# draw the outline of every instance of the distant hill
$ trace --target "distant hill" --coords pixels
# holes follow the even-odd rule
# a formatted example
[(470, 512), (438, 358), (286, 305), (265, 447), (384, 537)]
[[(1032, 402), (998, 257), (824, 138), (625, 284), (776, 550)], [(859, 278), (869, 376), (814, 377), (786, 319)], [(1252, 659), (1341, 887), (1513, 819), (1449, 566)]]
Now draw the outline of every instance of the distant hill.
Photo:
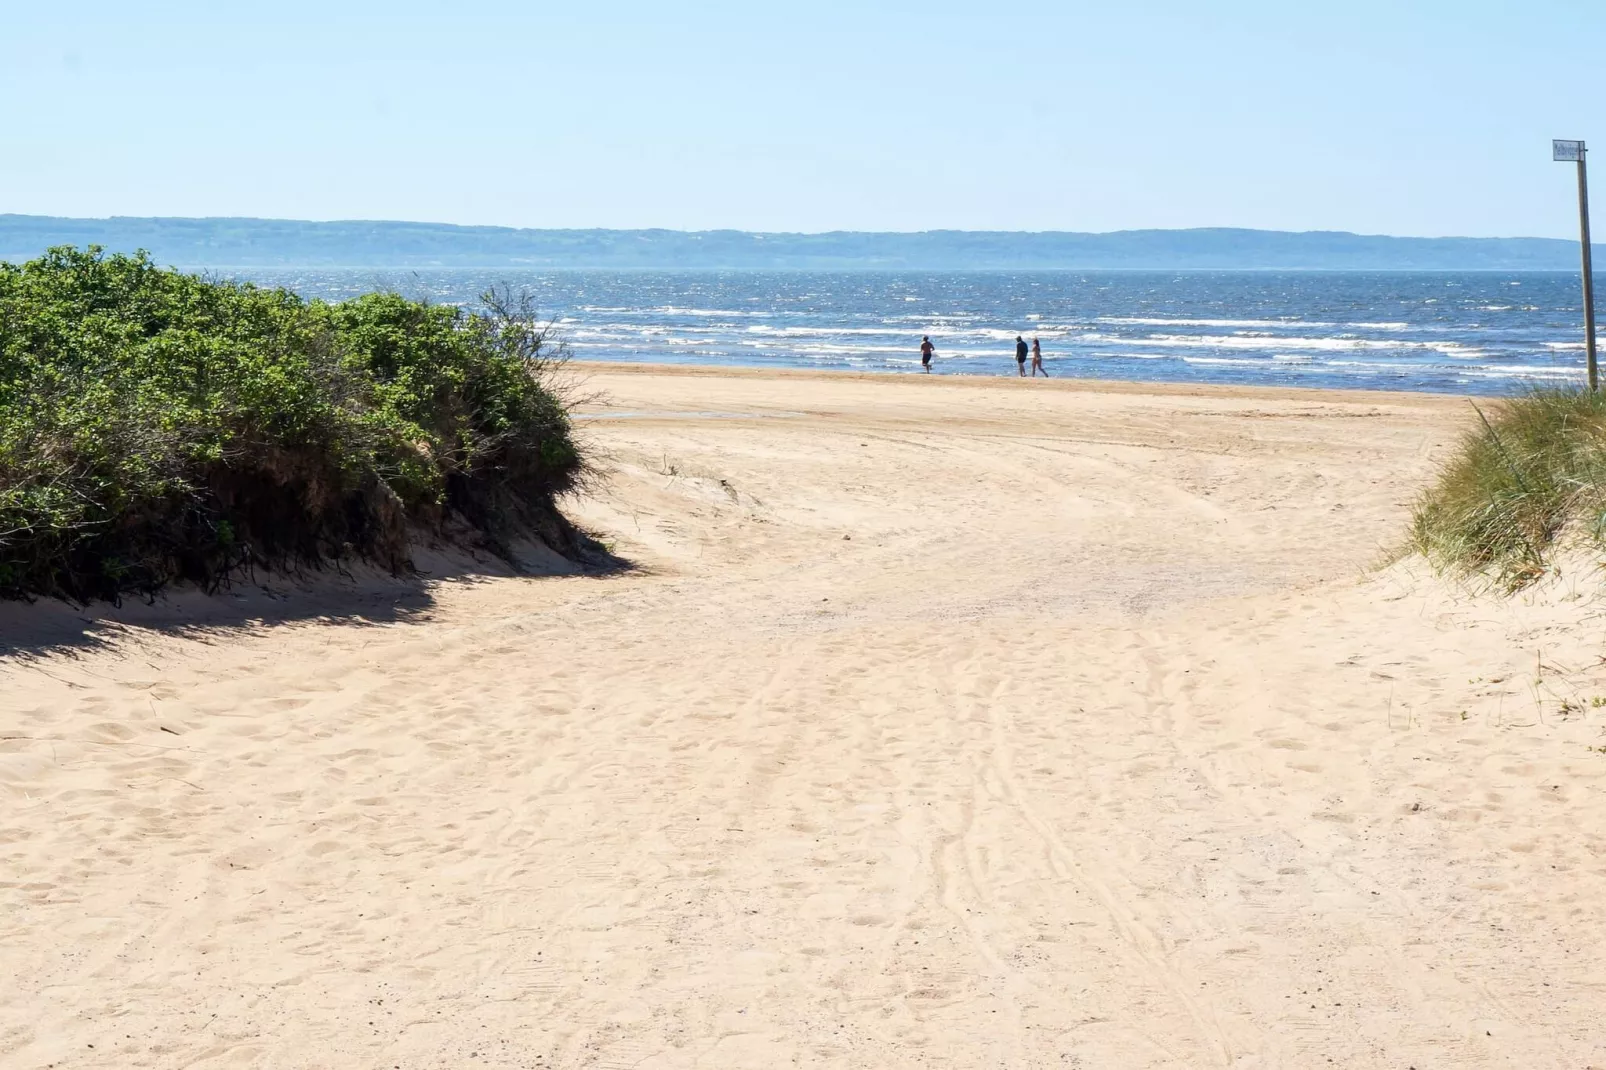
[(1577, 243), (1543, 238), (1405, 238), (1334, 232), (1287, 232), (1224, 228), (1122, 231), (1107, 233), (974, 231), (782, 233), (649, 230), (547, 230), (381, 221), (320, 222), (242, 218), (114, 217), (102, 220), (0, 214), (0, 259), (28, 260), (54, 244), (101, 245), (116, 251), (148, 250), (159, 263), (190, 267), (349, 266), (358, 267), (499, 267), (649, 269), (1019, 270), (1049, 269), (1516, 270), (1577, 270)]

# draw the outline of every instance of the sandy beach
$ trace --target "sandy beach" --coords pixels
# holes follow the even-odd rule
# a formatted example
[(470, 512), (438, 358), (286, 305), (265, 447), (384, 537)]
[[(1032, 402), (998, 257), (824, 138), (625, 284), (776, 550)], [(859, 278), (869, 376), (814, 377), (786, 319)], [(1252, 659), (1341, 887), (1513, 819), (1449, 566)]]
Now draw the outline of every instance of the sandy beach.
[(1411, 501), (1473, 414), (1465, 399), (1420, 395), (574, 365), (597, 397), (580, 420), (602, 478), (564, 508), (630, 567), (596, 575), (478, 575), (423, 554), (431, 579), (278, 580), (146, 607), (0, 606), (0, 1067), (775, 1068), (1606, 1067), (1606, 679), (1599, 577), (1582, 566), (1511, 601), (1476, 595), (1387, 555), (1402, 542)]

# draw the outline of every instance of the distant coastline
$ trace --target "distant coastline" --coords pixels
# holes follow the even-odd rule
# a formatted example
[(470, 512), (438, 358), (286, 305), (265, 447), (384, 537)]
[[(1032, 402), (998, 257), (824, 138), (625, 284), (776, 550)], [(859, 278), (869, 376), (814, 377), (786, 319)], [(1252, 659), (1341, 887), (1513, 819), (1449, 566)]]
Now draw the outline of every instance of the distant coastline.
[(533, 229), (387, 221), (306, 221), (241, 218), (116, 217), (96, 219), (0, 214), (0, 260), (26, 260), (55, 245), (100, 245), (112, 251), (147, 250), (160, 263), (190, 268), (303, 267), (596, 269), (601, 270), (851, 270), (920, 271), (1107, 270), (1516, 271), (1577, 271), (1578, 243), (1548, 238), (1431, 238), (1219, 228), (1120, 231), (1107, 233), (974, 231), (782, 233), (720, 231)]

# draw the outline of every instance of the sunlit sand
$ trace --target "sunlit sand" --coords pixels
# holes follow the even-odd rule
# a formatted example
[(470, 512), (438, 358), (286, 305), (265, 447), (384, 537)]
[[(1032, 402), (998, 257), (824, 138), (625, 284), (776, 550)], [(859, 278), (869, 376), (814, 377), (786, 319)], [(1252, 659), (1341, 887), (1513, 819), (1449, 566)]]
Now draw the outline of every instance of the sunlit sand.
[(601, 399), (579, 421), (607, 477), (566, 509), (632, 567), (604, 575), (320, 581), (121, 610), (7, 607), (0, 675), (0, 1064), (9, 1067), (1444, 1067), (1605, 1065), (1606, 763), (1599, 607), (1563, 582), (1510, 602), (1475, 598), (1386, 555), (1401, 539), (1411, 500), (1472, 413), (1464, 401), (1423, 396), (584, 366)]

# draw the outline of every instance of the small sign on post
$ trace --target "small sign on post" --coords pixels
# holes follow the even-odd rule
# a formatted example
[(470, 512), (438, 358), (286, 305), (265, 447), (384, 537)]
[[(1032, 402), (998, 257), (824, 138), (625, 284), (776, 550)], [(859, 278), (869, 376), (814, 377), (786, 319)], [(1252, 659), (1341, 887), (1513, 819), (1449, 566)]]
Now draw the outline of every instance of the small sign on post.
[(1588, 386), (1591, 391), (1598, 389), (1591, 241), (1588, 210), (1586, 147), (1584, 141), (1554, 139), (1553, 144), (1553, 160), (1559, 162), (1576, 162), (1580, 220), (1586, 353)]

